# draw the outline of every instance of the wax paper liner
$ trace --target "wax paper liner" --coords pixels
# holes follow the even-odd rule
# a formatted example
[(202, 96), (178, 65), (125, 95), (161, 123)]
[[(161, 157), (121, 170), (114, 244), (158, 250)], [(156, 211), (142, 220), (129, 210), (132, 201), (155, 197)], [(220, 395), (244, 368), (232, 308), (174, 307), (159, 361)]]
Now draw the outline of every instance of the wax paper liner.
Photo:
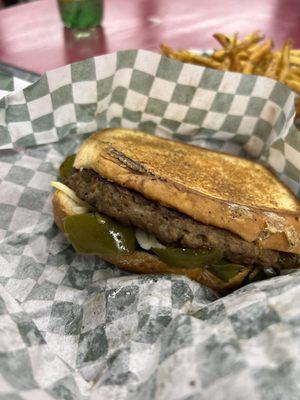
[(187, 278), (174, 276), (139, 276), (123, 272), (98, 258), (77, 255), (52, 222), (50, 180), (56, 179), (59, 165), (66, 155), (74, 152), (82, 140), (95, 130), (110, 126), (136, 128), (155, 134), (254, 158), (271, 166), (295, 193), (299, 193), (299, 135), (293, 124), (294, 110), (293, 106), (294, 96), (286, 87), (267, 78), (217, 71), (178, 62), (150, 52), (138, 50), (120, 52), (83, 61), (48, 72), (36, 83), (1, 99), (0, 104), (0, 326), (0, 399), (130, 399), (134, 400), (171, 399), (298, 399), (300, 386), (300, 273), (295, 273), (249, 285), (223, 298)]

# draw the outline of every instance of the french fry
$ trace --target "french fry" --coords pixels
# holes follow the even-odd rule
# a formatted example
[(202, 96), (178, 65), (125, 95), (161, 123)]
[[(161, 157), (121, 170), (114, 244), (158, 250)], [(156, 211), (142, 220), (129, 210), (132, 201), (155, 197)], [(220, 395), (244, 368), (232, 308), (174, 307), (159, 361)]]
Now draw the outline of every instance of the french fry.
[(225, 47), (229, 46), (230, 42), (230, 38), (221, 33), (216, 33), (212, 36), (221, 44), (222, 47), (227, 48)]
[(295, 65), (299, 65), (300, 67), (300, 55), (298, 56), (291, 55), (290, 58), (290, 63)]
[(300, 78), (300, 76), (290, 72), (287, 76), (286, 81), (291, 80), (293, 80), (298, 81)]
[(241, 61), (249, 59), (248, 58), (248, 53), (246, 51), (242, 51), (238, 53), (238, 55)]
[(287, 78), (294, 77), (292, 78), (297, 80), (300, 79), (300, 67), (291, 66), (289, 70), (289, 72)]
[(289, 38), (284, 45), (282, 51), (281, 63), (280, 68), (281, 68), (278, 79), (282, 82), (284, 83), (286, 80), (287, 74), (288, 74), (290, 51), (292, 44), (292, 42)]
[(229, 58), (225, 58), (221, 64), (221, 65), (220, 69), (226, 71), (230, 69), (230, 66), (231, 62)]
[(184, 50), (175, 51), (166, 45), (162, 44), (161, 49), (162, 53), (171, 58), (185, 62), (226, 71), (232, 71), (265, 76), (274, 79), (278, 80), (285, 84), (292, 90), (299, 94), (296, 100), (296, 113), (300, 117), (300, 49), (292, 49), (292, 40), (288, 39), (280, 50), (273, 50), (273, 42), (271, 39), (265, 40), (263, 35), (258, 31), (255, 31), (243, 38), (238, 38), (237, 34), (230, 36), (220, 33), (214, 34), (214, 37), (222, 47), (216, 50), (209, 56), (205, 56)]
[[(238, 39), (236, 42), (236, 48), (240, 50), (245, 49), (251, 48), (251, 46), (255, 46), (258, 42), (264, 39), (264, 35), (261, 35), (259, 30), (258, 30), (246, 36), (242, 39)], [(231, 43), (233, 42), (234, 38), (234, 36), (233, 36), (229, 38)]]
[(278, 77), (278, 71), (280, 60), (280, 54), (274, 54), (272, 57), (272, 59), (267, 67), (265, 71), (265, 76), (266, 76), (273, 79), (277, 79)]
[(226, 54), (225, 50), (218, 50), (214, 52), (212, 56), (213, 59), (217, 61), (223, 60)]
[(235, 33), (230, 41), (230, 44), (228, 46), (228, 50), (230, 51), (235, 48), (236, 48), (236, 47), (238, 43), (238, 33)]
[(300, 93), (300, 81), (299, 81), (292, 79), (287, 79), (286, 84), (287, 82), (287, 84), (290, 88), (298, 93)]
[(264, 39), (265, 36), (259, 32), (261, 31), (259, 30), (257, 30), (251, 33), (252, 34), (247, 35), (244, 37), (244, 41), (251, 40), (253, 40), (255, 38), (259, 38), (260, 41)]
[(291, 50), (292, 57), (293, 56), (300, 57), (300, 49), (295, 49)]
[(230, 69), (235, 71), (237, 72), (241, 72), (243, 69), (243, 67), (241, 63), (240, 55), (238, 53), (236, 56), (232, 57), (231, 62), (231, 67)]
[(212, 59), (212, 58), (196, 54), (196, 53), (189, 52), (184, 50), (174, 51), (164, 44), (162, 44), (161, 47), (163, 54), (173, 59), (178, 60), (183, 62), (192, 63), (207, 67), (219, 69), (220, 65), (220, 63)]
[(269, 39), (262, 45), (254, 51), (251, 54), (249, 58), (250, 62), (254, 63), (258, 63), (265, 55), (269, 53), (273, 46), (273, 43), (271, 39)]
[(172, 58), (171, 55), (172, 51), (170, 47), (167, 45), (163, 43), (160, 46), (160, 48), (163, 54), (167, 56), (168, 57)]
[(247, 61), (244, 66), (242, 72), (246, 74), (251, 74), (253, 72), (254, 66), (250, 61)]
[(243, 40), (237, 45), (237, 50), (240, 51), (246, 50), (251, 51), (252, 51), (254, 47), (256, 47), (263, 38), (263, 37), (261, 34), (260, 36), (257, 30), (256, 32), (255, 32), (247, 37)]
[[(199, 65), (217, 69), (219, 69), (220, 65), (220, 63), (216, 61), (211, 58), (193, 53), (192, 53), (190, 57), (190, 61), (195, 64), (199, 64)], [(187, 56), (189, 55), (185, 54), (186, 57), (189, 57)], [(175, 53), (175, 58), (177, 59)], [(180, 55), (179, 56), (180, 58)]]

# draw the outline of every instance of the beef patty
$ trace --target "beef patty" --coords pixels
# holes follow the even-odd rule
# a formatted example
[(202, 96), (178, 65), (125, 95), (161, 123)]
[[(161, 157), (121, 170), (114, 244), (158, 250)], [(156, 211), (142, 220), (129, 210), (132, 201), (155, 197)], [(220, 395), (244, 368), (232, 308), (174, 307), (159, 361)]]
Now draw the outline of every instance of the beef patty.
[(255, 243), (246, 241), (235, 234), (223, 229), (203, 224), (177, 211), (161, 205), (157, 202), (147, 199), (139, 193), (109, 181), (103, 178), (93, 170), (83, 169), (82, 171), (75, 170), (71, 176), (62, 181), (75, 192), (78, 197), (92, 205), (100, 212), (125, 224), (129, 224), (154, 234), (158, 240), (167, 245), (191, 248), (215, 248), (223, 250), (226, 258), (232, 262), (248, 265), (255, 264), (262, 267), (276, 266), (281, 252), (262, 249)]

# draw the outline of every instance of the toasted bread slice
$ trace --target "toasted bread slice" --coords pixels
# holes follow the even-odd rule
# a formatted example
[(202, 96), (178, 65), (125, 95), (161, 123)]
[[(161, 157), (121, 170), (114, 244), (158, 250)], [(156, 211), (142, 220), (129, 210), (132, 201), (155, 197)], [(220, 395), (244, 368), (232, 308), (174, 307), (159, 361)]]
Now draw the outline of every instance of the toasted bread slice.
[(300, 203), (293, 193), (277, 179), (275, 175), (264, 166), (246, 159), (162, 138), (141, 132), (122, 129), (108, 129), (94, 134), (83, 143), (77, 154), (74, 165), (76, 169), (85, 168), (92, 169), (105, 178), (139, 192), (146, 197), (183, 213), (202, 223), (226, 229), (237, 234), (247, 241), (259, 241), (262, 248), (271, 249), (300, 254)]
[[(207, 269), (201, 267), (191, 268), (180, 268), (171, 266), (161, 261), (155, 255), (144, 251), (138, 250), (129, 255), (107, 256), (103, 259), (125, 270), (138, 273), (147, 274), (169, 274), (184, 275), (206, 286), (219, 293), (224, 294), (228, 293), (240, 287), (246, 277), (249, 273), (251, 268), (249, 267), (245, 268), (227, 283), (210, 273)], [(64, 232), (64, 218), (82, 213), (78, 211), (78, 206), (75, 201), (60, 190), (56, 190), (52, 199), (54, 219), (58, 227)]]

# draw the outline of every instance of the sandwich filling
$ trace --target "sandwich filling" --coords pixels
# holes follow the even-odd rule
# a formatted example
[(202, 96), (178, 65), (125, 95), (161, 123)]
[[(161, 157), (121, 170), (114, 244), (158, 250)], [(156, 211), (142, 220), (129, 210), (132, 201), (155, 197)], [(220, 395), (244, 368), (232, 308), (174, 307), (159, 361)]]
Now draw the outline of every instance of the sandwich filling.
[(154, 235), (157, 240), (165, 245), (176, 248), (221, 250), (228, 261), (245, 265), (253, 265), (264, 268), (278, 266), (282, 257), (282, 253), (277, 251), (262, 249), (254, 242), (247, 242), (235, 234), (223, 229), (212, 226), (205, 225), (175, 210), (166, 207), (154, 201), (147, 199), (139, 193), (105, 179), (91, 169), (74, 170), (62, 178), (63, 183), (73, 190), (79, 198), (95, 208), (100, 212), (124, 224), (139, 228)]

